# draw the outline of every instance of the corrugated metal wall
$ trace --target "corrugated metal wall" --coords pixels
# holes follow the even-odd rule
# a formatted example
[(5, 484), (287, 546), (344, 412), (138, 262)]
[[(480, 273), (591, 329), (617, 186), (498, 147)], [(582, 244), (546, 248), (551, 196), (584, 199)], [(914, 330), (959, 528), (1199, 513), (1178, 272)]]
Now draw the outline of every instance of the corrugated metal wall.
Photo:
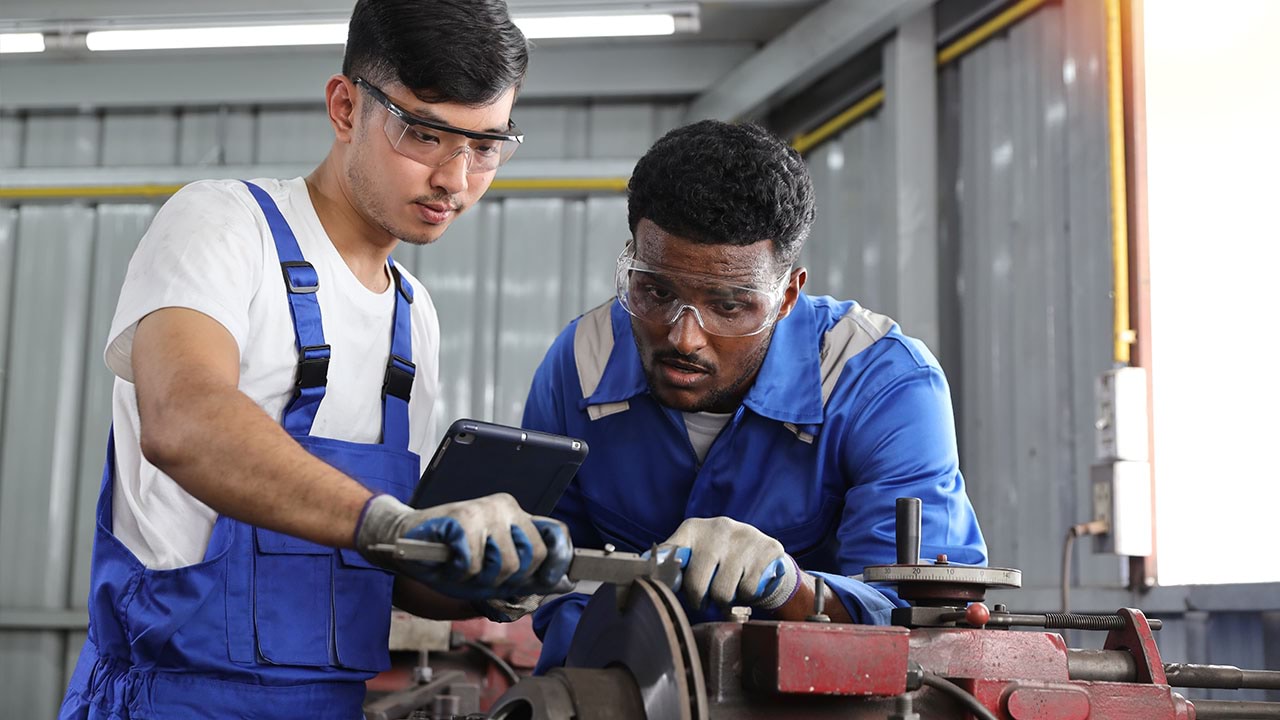
[[(0, 579), (0, 718), (53, 717), (82, 639), (95, 503), (110, 412), (111, 377), (100, 358), (128, 259), (160, 203), (90, 203), (0, 205)], [(490, 197), (458, 221), (443, 240), (427, 248), (402, 247), (396, 254), (428, 286), (439, 311), (442, 329), (442, 419), (470, 416), (518, 424), (529, 379), (553, 337), (571, 317), (610, 297), (612, 264), (627, 235), (625, 199), (618, 195), (568, 197)], [(331, 133), (320, 110), (312, 108), (44, 114), (0, 117), (0, 171), (9, 168), (73, 168), (137, 166), (266, 166), (316, 162), (327, 150)], [(518, 159), (636, 159), (656, 138), (679, 121), (681, 106), (633, 104), (518, 107), (516, 115), (529, 140)]]
[[(1070, 525), (1091, 518), (1089, 469), (1094, 457), (1094, 381), (1112, 365), (1112, 276), (1106, 112), (1105, 20), (1102, 2), (1065, 2), (1047, 6), (939, 72), (940, 319), (943, 330), (939, 354), (952, 386), (964, 473), (989, 545), (992, 564), (1022, 569), (1025, 589), (1000, 596), (1012, 609), (1056, 612), (1063, 536)], [(848, 297), (893, 316), (895, 295), (880, 279), (892, 271), (881, 259), (897, 257), (886, 176), (889, 127), (879, 111), (808, 154), (818, 193), (818, 220), (805, 252), (812, 292)], [(1111, 612), (1120, 604), (1142, 607), (1154, 602), (1168, 625), (1158, 636), (1166, 661), (1231, 664), (1242, 667), (1276, 668), (1280, 662), (1280, 612), (1232, 612), (1205, 606), (1183, 614), (1193, 603), (1097, 590), (1124, 586), (1126, 569), (1118, 557), (1091, 553), (1089, 542), (1080, 542), (1076, 552), (1074, 610)], [(1220, 691), (1187, 692), (1193, 698), (1263, 700), (1267, 693)], [(1071, 633), (1074, 647), (1099, 647), (1100, 636)]]
[[(1065, 528), (1089, 508), (1083, 489), (1093, 451), (1093, 378), (1111, 366), (1111, 288), (1104, 66), (1101, 17), (1096, 3), (1069, 3), (1048, 6), (939, 73), (941, 325), (947, 329), (936, 352), (943, 359), (955, 399), (964, 471), (987, 534), (993, 563), (1022, 568), (1027, 585), (1050, 588), (1058, 583), (1058, 542), (1043, 540), (1045, 528)], [(897, 241), (884, 179), (888, 130), (881, 111), (866, 118), (808, 155), (819, 196), (818, 220), (806, 250), (811, 291), (852, 298), (893, 316), (896, 296), (881, 284)], [(1119, 562), (1089, 558), (1083, 576), (1090, 582), (1116, 584)]]

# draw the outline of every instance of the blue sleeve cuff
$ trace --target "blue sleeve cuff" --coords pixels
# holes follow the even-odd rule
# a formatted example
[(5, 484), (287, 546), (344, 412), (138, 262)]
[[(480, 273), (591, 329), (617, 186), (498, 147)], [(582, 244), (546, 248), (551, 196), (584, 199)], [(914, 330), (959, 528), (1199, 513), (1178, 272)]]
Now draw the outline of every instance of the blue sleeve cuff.
[(590, 596), (582, 593), (570, 593), (546, 602), (533, 615), (533, 629), (543, 643), (541, 653), (534, 670), (534, 675), (542, 675), (553, 668), (563, 666), (577, 625)]
[(898, 598), (896, 593), (892, 588), (885, 586), (872, 586), (847, 576), (821, 572), (808, 572), (812, 575), (823, 577), (826, 583), (840, 600), (856, 624), (879, 625), (890, 625), (891, 613), (895, 607), (906, 607), (907, 603)]

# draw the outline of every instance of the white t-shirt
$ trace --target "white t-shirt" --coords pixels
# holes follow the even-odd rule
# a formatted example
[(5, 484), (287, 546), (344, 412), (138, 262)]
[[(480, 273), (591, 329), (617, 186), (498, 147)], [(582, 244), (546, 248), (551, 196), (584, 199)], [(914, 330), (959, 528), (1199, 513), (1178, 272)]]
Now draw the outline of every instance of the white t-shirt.
[[(149, 568), (170, 569), (202, 561), (217, 514), (141, 456), (139, 444), (140, 424), (130, 356), (136, 324), (149, 313), (168, 306), (197, 310), (225, 326), (241, 350), (239, 388), (278, 423), (293, 392), (297, 353), (289, 305), (275, 245), (262, 212), (244, 184), (236, 180), (198, 181), (181, 189), (158, 212), (130, 262), (105, 351), (105, 361), (116, 376), (113, 394), (116, 470), (113, 501), (114, 534)], [(382, 423), (382, 387), (389, 351), (395, 299), (393, 286), (378, 294), (361, 285), (328, 238), (311, 203), (303, 178), (288, 180), (265, 179), (252, 181), (272, 196), (293, 231), (304, 257), (316, 268), (325, 341), (332, 347), (326, 392), (312, 427), (312, 435), (363, 443), (379, 442)], [(439, 322), (430, 296), (419, 282), (398, 265), (415, 290), (412, 311), (412, 358), (417, 367), (410, 403), (410, 448), (428, 462), (434, 437), (433, 411), (438, 393)]]
[(690, 440), (699, 462), (703, 462), (710, 447), (723, 428), (732, 417), (734, 413), (717, 413), (707, 412), (689, 413), (682, 413)]

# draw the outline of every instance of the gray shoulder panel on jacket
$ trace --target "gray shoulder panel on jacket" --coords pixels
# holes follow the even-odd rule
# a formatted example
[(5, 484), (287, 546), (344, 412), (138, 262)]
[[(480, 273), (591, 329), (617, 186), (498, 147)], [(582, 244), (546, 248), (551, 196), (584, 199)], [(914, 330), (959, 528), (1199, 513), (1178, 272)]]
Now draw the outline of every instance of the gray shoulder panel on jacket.
[(847, 361), (868, 348), (887, 334), (895, 323), (891, 318), (871, 311), (855, 303), (847, 313), (839, 319), (833, 327), (825, 333), (820, 354), (820, 369), (822, 380), (822, 398), (824, 406), (829, 399)]
[(574, 356), (583, 399), (590, 397), (598, 387), (614, 345), (614, 340), (611, 321), (611, 308), (614, 301), (612, 299), (584, 314), (579, 320), (575, 329), (574, 342)]

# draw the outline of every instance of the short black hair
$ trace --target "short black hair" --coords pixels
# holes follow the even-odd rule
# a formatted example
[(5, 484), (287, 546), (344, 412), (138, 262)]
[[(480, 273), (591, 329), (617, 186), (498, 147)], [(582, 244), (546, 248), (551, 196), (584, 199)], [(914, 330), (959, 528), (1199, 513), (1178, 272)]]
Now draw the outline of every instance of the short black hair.
[(528, 66), (528, 41), (511, 20), (504, 0), (358, 0), (350, 20), (342, 73), (350, 78), (362, 77), (377, 86), (395, 80), (411, 90), (422, 102), (455, 102), (474, 107), (488, 106), (511, 87), (519, 88)]
[(795, 262), (810, 231), (815, 215), (814, 191), (807, 168), (799, 153), (758, 125), (705, 120), (670, 131), (656, 142), (637, 163), (628, 184), (628, 221), (633, 234), (640, 220), (646, 218), (667, 232), (706, 244), (750, 245), (765, 239), (773, 240), (775, 258), (788, 264)]

